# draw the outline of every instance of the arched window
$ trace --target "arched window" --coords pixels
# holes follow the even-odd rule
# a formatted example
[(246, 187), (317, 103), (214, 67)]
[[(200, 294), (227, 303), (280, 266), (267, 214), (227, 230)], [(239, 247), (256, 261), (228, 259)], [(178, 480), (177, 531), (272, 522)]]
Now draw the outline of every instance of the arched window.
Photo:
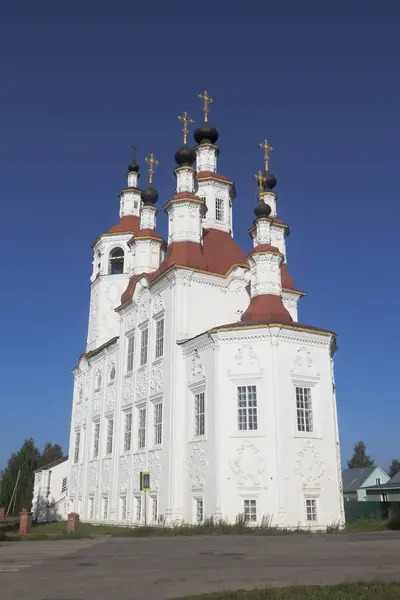
[(110, 371), (110, 382), (113, 382), (115, 378), (116, 374), (116, 370), (114, 365), (113, 365)]
[(101, 387), (102, 377), (101, 372), (99, 369), (96, 373), (95, 384), (95, 388), (98, 389)]
[(224, 200), (221, 198), (217, 197), (216, 199), (215, 206), (215, 212), (216, 220), (219, 221), (223, 221), (224, 219)]
[(113, 249), (110, 253), (109, 260), (109, 274), (120, 274), (124, 272), (124, 253), (123, 249), (118, 247)]

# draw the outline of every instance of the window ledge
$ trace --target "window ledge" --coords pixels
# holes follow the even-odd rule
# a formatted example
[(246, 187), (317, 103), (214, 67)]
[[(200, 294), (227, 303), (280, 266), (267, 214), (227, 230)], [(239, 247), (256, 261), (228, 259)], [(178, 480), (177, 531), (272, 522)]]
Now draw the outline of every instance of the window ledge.
[(190, 445), (191, 444), (199, 442), (203, 442), (207, 441), (207, 436), (205, 435), (199, 435), (201, 436), (195, 436), (191, 438), (193, 439), (189, 440)]
[(147, 450), (149, 451), (153, 451), (162, 450), (163, 444), (162, 446), (162, 442), (161, 444), (155, 444)]
[(264, 433), (258, 430), (242, 430), (244, 431), (237, 432), (230, 436), (232, 438), (261, 438), (266, 437), (266, 433)]
[(152, 364), (155, 365), (163, 361), (164, 357), (164, 355), (158, 357), (153, 360)]
[(293, 438), (308, 439), (323, 439), (323, 437), (320, 432), (316, 431), (317, 432), (302, 432), (296, 431), (294, 434)]

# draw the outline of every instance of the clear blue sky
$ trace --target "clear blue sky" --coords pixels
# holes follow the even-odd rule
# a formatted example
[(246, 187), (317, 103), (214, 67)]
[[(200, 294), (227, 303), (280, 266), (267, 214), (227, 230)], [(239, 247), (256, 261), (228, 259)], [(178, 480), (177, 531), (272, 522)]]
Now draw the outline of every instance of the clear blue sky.
[[(197, 94), (207, 88), (215, 98), (211, 121), (220, 129), (220, 172), (236, 180), (237, 196), (234, 207), (235, 237), (246, 250), (251, 246), (248, 235), (255, 195), (253, 173), (263, 164), (258, 144), (266, 135), (274, 147), (271, 166), (278, 179), (279, 216), (290, 224), (292, 234), (288, 241), (288, 264), (298, 288), (309, 293), (300, 306), (301, 321), (337, 331), (339, 350), (335, 364), (343, 460), (349, 458), (353, 442), (363, 438), (371, 455), (385, 467), (391, 458), (400, 457), (399, 430), (399, 306), (400, 290), (398, 261), (399, 183), (399, 122), (400, 88), (398, 71), (400, 6), (397, 0), (273, 1), (234, 2), (225, 0), (201, 3), (85, 0), (84, 2), (25, 1), (3, 3), (0, 27), (0, 186), (2, 239), (1, 346), (1, 402), (0, 465), (30, 435), (41, 447), (48, 439), (67, 448), (72, 388), (71, 370), (86, 344), (92, 240), (118, 220), (118, 192), (124, 185), (132, 140), (137, 144), (141, 165), (145, 154), (154, 150), (161, 163), (155, 179), (162, 205), (174, 193), (174, 153), (181, 141), (177, 116), (185, 108), (198, 123), (202, 117)], [(161, 216), (160, 231), (165, 234), (165, 216)]]

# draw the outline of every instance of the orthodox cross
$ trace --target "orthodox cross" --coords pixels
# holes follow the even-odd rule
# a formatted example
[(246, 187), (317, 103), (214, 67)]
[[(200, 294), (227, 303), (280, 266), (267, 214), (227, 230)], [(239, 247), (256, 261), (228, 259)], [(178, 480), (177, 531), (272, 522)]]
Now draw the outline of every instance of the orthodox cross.
[(263, 174), (261, 170), (258, 170), (258, 171), (254, 176), (256, 180), (259, 190), (260, 194), (263, 190), (263, 181), (264, 179)]
[(132, 162), (135, 163), (136, 161), (136, 157), (137, 149), (135, 145), (133, 144), (131, 145), (132, 151)]
[(159, 165), (159, 161), (155, 159), (154, 153), (150, 153), (149, 156), (144, 159), (147, 164), (148, 162), (149, 184), (152, 184), (153, 176), (155, 172), (156, 167)]
[(259, 146), (264, 152), (264, 158), (265, 166), (265, 170), (268, 171), (269, 165), (269, 152), (273, 150), (272, 146), (270, 146), (269, 147), (268, 142), (266, 138), (262, 144), (259, 144)]
[(192, 124), (194, 122), (188, 115), (187, 111), (184, 111), (181, 115), (177, 117), (178, 119), (179, 120), (183, 122), (183, 127), (182, 127), (184, 143), (185, 145), (187, 142), (187, 135), (189, 131), (188, 125)]
[(204, 122), (208, 122), (208, 120), (209, 104), (213, 103), (213, 99), (209, 94), (207, 90), (205, 90), (203, 94), (199, 94), (199, 98), (203, 100), (204, 104), (203, 108), (204, 116)]

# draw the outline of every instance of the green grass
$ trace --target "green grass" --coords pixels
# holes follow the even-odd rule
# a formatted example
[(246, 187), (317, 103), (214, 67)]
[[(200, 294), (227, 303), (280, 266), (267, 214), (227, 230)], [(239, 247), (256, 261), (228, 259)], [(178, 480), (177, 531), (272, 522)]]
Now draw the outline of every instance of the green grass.
[(383, 531), (388, 530), (388, 521), (378, 519), (370, 518), (361, 518), (356, 521), (345, 525), (345, 532), (352, 532)]
[(330, 586), (315, 586), (280, 588), (273, 588), (261, 589), (250, 591), (242, 591), (206, 594), (198, 596), (185, 597), (178, 600), (399, 600), (400, 596), (400, 582), (386, 583), (377, 582), (373, 581), (368, 583), (360, 582)]

